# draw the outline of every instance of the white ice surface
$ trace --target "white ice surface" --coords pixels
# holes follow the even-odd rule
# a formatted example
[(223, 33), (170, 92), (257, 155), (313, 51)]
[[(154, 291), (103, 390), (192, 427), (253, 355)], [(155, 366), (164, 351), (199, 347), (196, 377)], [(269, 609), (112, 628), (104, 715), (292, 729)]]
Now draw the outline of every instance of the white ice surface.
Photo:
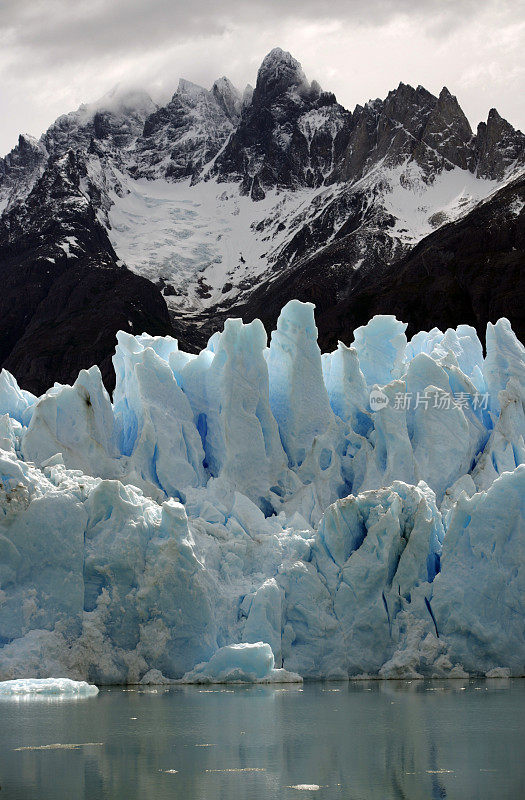
[(83, 681), (76, 681), (65, 678), (48, 678), (46, 679), (20, 679), (16, 680), (0, 681), (0, 696), (43, 695), (80, 696), (88, 697), (98, 694), (98, 688)]
[[(64, 677), (104, 684), (185, 680), (276, 679), (288, 672), (311, 678), (430, 676), (525, 672), (525, 352), (505, 319), (489, 327), (486, 358), (473, 329), (421, 332), (406, 343), (403, 324), (390, 317), (378, 317), (355, 332), (355, 346), (320, 356), (311, 305), (293, 301), (284, 308), (268, 349), (262, 324), (230, 320), (197, 357), (182, 353), (173, 339), (120, 333), (114, 361), (118, 383), (111, 401), (96, 367), (81, 372), (74, 386), (55, 386), (38, 399), (22, 391), (9, 373), (2, 373), (0, 387), (0, 679)], [(387, 400), (378, 409), (369, 406), (372, 388)]]
[(184, 675), (180, 682), (187, 683), (287, 683), (302, 682), (302, 678), (298, 675), (283, 669), (275, 669), (272, 649), (267, 643), (257, 642), (255, 643), (243, 643), (225, 646), (216, 651), (209, 662), (203, 662)]

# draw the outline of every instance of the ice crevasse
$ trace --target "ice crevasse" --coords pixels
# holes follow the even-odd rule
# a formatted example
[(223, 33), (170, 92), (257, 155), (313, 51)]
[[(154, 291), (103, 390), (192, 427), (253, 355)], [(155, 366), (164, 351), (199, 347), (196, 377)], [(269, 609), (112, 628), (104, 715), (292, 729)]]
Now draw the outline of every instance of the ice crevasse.
[(457, 676), (473, 674), (525, 675), (525, 350), (504, 318), (488, 326), (485, 352), (473, 328), (461, 324), (456, 330), (420, 332), (407, 342), (405, 324), (390, 316), (377, 316), (354, 333), (353, 345), (320, 355), (312, 305), (291, 300), (283, 309), (269, 343), (262, 323), (230, 319), (198, 355), (183, 353), (173, 338), (119, 333), (114, 360), (117, 387), (110, 399), (97, 367), (81, 371), (73, 386), (55, 385), (39, 399), (21, 389), (7, 371), (0, 374), (0, 680), (59, 677), (101, 684), (186, 680), (294, 680), (302, 678)]

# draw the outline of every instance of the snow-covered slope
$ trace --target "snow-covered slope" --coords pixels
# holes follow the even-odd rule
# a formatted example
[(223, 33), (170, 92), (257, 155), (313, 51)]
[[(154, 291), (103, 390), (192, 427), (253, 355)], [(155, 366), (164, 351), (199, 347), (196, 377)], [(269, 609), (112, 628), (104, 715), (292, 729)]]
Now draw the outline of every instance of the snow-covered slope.
[[(190, 178), (175, 183), (165, 179), (135, 180), (121, 174), (119, 178), (119, 193), (112, 193), (108, 217), (108, 233), (114, 249), (130, 269), (161, 285), (169, 308), (179, 314), (204, 314), (208, 309), (227, 308), (233, 303), (243, 302), (251, 289), (285, 270), (290, 243), (304, 230), (322, 226), (323, 244), (332, 242), (346, 221), (355, 198), (364, 198), (363, 216), (374, 217), (378, 228), (386, 217), (390, 220), (389, 234), (393, 248), (399, 251), (412, 246), (443, 224), (458, 218), (502, 185), (496, 180), (478, 179), (468, 171), (458, 168), (439, 174), (431, 185), (425, 183), (419, 166), (409, 163), (390, 169), (379, 167), (351, 187), (335, 185), (329, 187), (268, 190), (260, 202), (254, 203), (249, 196), (240, 194), (236, 183), (220, 183), (215, 179), (193, 185)], [(321, 244), (319, 239), (300, 251), (301, 258), (315, 253)], [(353, 265), (360, 268), (367, 259), (367, 249), (363, 247), (362, 258)], [(377, 201), (377, 193), (381, 191), (381, 205)]]
[[(349, 295), (351, 284), (396, 263), (433, 231), (462, 217), (525, 170), (525, 136), (492, 110), (474, 134), (457, 100), (445, 87), (437, 97), (423, 88), (401, 84), (389, 94), (348, 111), (339, 104), (334, 95), (306, 77), (300, 63), (278, 47), (263, 59), (254, 88), (240, 92), (223, 76), (209, 90), (182, 78), (170, 102), (159, 108), (145, 92), (118, 87), (99, 100), (59, 118), (38, 141), (25, 137), (0, 163), (0, 209), (5, 226), (0, 225), (0, 269), (6, 268), (8, 283), (24, 266), (6, 255), (25, 249), (11, 232), (21, 230), (28, 215), (40, 221), (30, 233), (36, 251), (42, 235), (62, 237), (52, 247), (61, 247), (68, 196), (52, 192), (44, 214), (38, 206), (38, 180), (60, 181), (65, 156), (79, 164), (79, 189), (88, 210), (98, 220), (83, 251), (94, 255), (108, 239), (114, 249), (104, 255), (153, 282), (164, 295), (175, 327), (196, 349), (227, 315), (265, 316), (265, 290), (287, 282), (287, 298), (301, 295), (316, 262), (323, 265), (322, 293), (334, 307)], [(479, 333), (490, 317), (482, 307), (473, 310)], [(61, 249), (68, 259), (78, 258), (78, 249)], [(76, 187), (70, 203), (79, 202)], [(320, 299), (313, 291), (305, 299)]]
[(332, 189), (273, 190), (257, 205), (248, 197), (239, 193), (237, 183), (219, 183), (215, 180), (191, 184), (191, 178), (173, 183), (165, 179), (149, 180), (134, 180), (121, 176), (120, 197), (114, 192), (108, 216), (110, 239), (117, 253), (130, 269), (162, 285), (168, 306), (175, 311), (185, 313), (199, 313), (229, 301), (240, 299), (249, 288), (257, 283), (277, 258), (282, 248), (311, 212), (311, 204), (320, 193), (324, 197), (335, 194)]
[[(2, 371), (0, 386), (0, 679), (61, 676), (103, 683), (174, 680), (293, 680), (297, 677), (400, 676), (462, 676), (466, 674), (525, 674), (525, 588), (523, 580), (525, 537), (525, 350), (504, 318), (487, 329), (486, 358), (473, 328), (461, 324), (456, 330), (420, 332), (407, 343), (405, 324), (390, 316), (378, 316), (354, 332), (354, 345), (320, 356), (311, 304), (292, 301), (283, 309), (269, 346), (262, 323), (231, 319), (198, 356), (180, 351), (174, 338), (120, 333), (114, 359), (117, 385), (111, 402), (96, 367), (81, 372), (73, 386), (56, 385), (39, 399), (19, 389), (13, 377)], [(288, 672), (273, 674), (274, 663)]]

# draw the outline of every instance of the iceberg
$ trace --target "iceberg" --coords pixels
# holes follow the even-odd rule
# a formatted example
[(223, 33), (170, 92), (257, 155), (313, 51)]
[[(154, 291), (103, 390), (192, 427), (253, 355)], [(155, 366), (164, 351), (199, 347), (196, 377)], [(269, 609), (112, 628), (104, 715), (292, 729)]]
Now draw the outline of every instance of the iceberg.
[(303, 680), (301, 676), (283, 669), (275, 669), (273, 652), (267, 643), (258, 642), (256, 643), (243, 643), (225, 646), (216, 651), (209, 662), (200, 663), (191, 671), (185, 674), (181, 680), (182, 683), (297, 683)]
[(474, 328), (461, 324), (456, 330), (420, 332), (407, 341), (404, 324), (392, 316), (376, 317), (355, 332), (353, 344), (322, 355), (318, 347), (313, 305), (293, 300), (284, 307), (269, 344), (262, 323), (230, 319), (198, 355), (183, 353), (174, 338), (119, 333), (114, 357), (116, 387), (110, 398), (97, 367), (81, 371), (73, 386), (56, 385), (38, 399), (22, 390), (7, 371), (0, 374), (0, 681), (53, 679), (100, 684), (332, 679), (525, 674), (525, 350), (504, 319), (488, 326), (486, 358)]
[(53, 695), (77, 697), (88, 697), (97, 695), (99, 691), (98, 687), (87, 683), (83, 681), (75, 681), (65, 678), (50, 678), (46, 679), (27, 679), (0, 681), (0, 697), (7, 697), (31, 695)]

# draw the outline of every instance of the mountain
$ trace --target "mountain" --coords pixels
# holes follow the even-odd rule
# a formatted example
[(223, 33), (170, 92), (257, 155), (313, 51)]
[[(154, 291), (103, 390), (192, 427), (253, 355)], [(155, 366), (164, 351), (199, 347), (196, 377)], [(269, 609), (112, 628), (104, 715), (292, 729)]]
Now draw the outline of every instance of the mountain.
[(509, 296), (510, 286), (519, 299), (523, 261), (521, 211), (510, 213), (521, 196), (520, 176), (525, 172), (525, 137), (492, 109), (474, 133), (456, 98), (445, 87), (438, 95), (402, 83), (385, 97), (347, 110), (315, 81), (308, 80), (297, 60), (277, 47), (263, 59), (254, 88), (238, 91), (226, 77), (218, 78), (209, 90), (182, 78), (170, 102), (160, 107), (142, 90), (117, 87), (98, 101), (59, 118), (38, 141), (25, 135), (0, 164), (0, 273), (8, 290), (1, 302), (1, 365), (8, 365), (28, 388), (40, 389), (54, 380), (71, 380), (80, 367), (102, 362), (108, 386), (113, 380), (109, 363), (117, 325), (144, 325), (150, 332), (173, 333), (195, 350), (230, 316), (261, 317), (270, 328), (283, 301), (292, 297), (316, 301), (321, 343), (330, 346), (349, 335), (352, 325), (366, 313), (393, 311), (412, 326), (454, 325), (467, 319), (480, 330), (503, 307), (519, 336), (524, 336), (523, 304)]
[(146, 330), (159, 334), (174, 333), (161, 293), (154, 285), (120, 265), (103, 226), (97, 220), (93, 205), (81, 188), (88, 169), (80, 151), (69, 151), (45, 169), (25, 201), (17, 204), (0, 217), (0, 363), (18, 376), (24, 388), (39, 393), (44, 390), (49, 376), (60, 382), (70, 382), (82, 367), (98, 362), (108, 387), (112, 387), (114, 380), (111, 355), (118, 330), (138, 331)]
[[(303, 261), (269, 285), (262, 284), (238, 311), (246, 321), (259, 317), (270, 331), (275, 326), (282, 303), (294, 298), (316, 303), (316, 320), (319, 331), (319, 343), (323, 351), (334, 349), (339, 339), (350, 345), (355, 327), (365, 325), (374, 314), (393, 314), (408, 323), (407, 334), (412, 335), (419, 330), (436, 326), (442, 330), (456, 326), (460, 318), (480, 332), (485, 331), (488, 322), (504, 317), (515, 320), (520, 338), (525, 338), (525, 289), (523, 278), (525, 259), (525, 175), (500, 188), (462, 217), (441, 227), (426, 237), (405, 255), (392, 262), (377, 260), (373, 269), (356, 269), (348, 276), (349, 262), (353, 257), (352, 233)], [(332, 293), (336, 287), (337, 301)], [(340, 265), (336, 272), (333, 264)]]

